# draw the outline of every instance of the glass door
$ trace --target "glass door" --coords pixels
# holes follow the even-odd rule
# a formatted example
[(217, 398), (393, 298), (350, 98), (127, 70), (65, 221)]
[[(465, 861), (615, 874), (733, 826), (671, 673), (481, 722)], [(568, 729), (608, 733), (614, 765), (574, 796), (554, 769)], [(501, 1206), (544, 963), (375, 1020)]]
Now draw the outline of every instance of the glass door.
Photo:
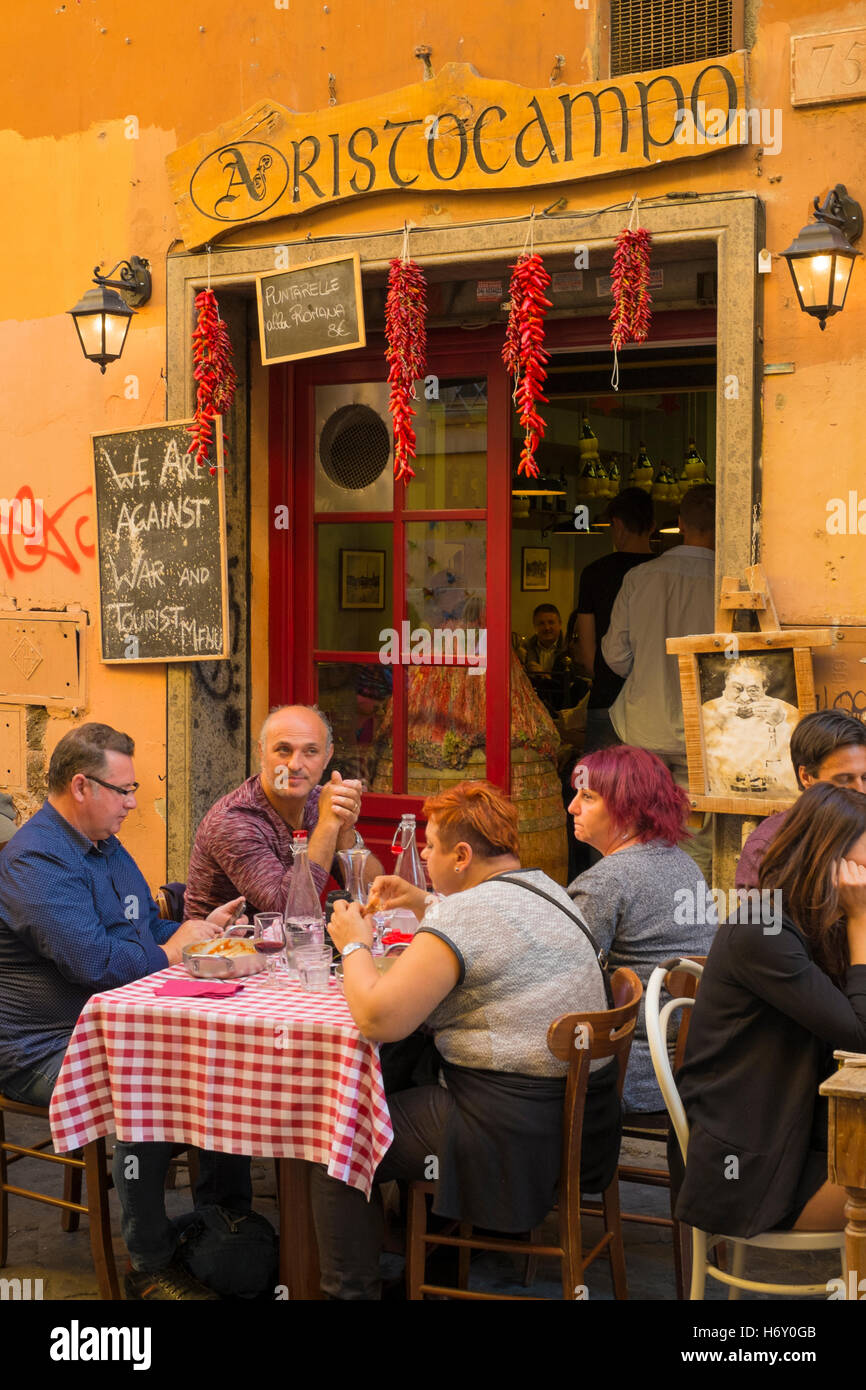
[(278, 586), (281, 572), (292, 618), (283, 624), (271, 614), (272, 700), (318, 703), (332, 721), (335, 745), (333, 768), (366, 782), (363, 833), (382, 853), (402, 810), (420, 811), (422, 797), (460, 781), (488, 777), (507, 788), (509, 773), (509, 576), (508, 392), (500, 361), (489, 353), (455, 351), (431, 356), (431, 369), (416, 405), (416, 477), (407, 485), (394, 483), (392, 439), (383, 358), (365, 354), (303, 365), (282, 386), (294, 399), (293, 427), (288, 434), (295, 523), (292, 542), (276, 569)]

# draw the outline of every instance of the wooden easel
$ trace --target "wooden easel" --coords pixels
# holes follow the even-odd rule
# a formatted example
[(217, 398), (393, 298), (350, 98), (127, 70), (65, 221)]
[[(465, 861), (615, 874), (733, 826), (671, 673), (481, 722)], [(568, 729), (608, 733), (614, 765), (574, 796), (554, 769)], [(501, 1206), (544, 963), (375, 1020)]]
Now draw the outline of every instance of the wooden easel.
[(756, 563), (745, 570), (747, 590), (740, 589), (740, 580), (735, 576), (725, 576), (722, 580), (720, 603), (716, 612), (716, 631), (721, 632), (732, 632), (735, 612), (743, 610), (756, 611), (761, 631), (781, 631), (778, 617), (767, 578), (762, 565)]

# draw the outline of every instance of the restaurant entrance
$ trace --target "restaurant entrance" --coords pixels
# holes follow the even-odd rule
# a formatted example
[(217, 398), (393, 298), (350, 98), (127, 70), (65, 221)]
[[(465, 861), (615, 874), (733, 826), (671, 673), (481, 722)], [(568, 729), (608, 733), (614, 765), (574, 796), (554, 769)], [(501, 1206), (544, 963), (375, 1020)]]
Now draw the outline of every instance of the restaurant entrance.
[[(315, 699), (330, 681), (332, 706), (354, 702), (352, 743), (364, 753), (392, 738), (391, 759), (377, 757), (377, 771), (391, 788), (366, 797), (379, 844), (388, 843), (400, 809), (419, 806), (426, 789), (411, 764), (430, 770), (424, 737), (412, 741), (412, 691), (447, 671), (453, 682), (461, 675), (459, 648), (450, 666), (435, 666), (435, 628), (439, 628), (443, 658), (453, 605), (427, 616), (432, 660), (410, 634), (424, 619), (409, 608), (408, 589), (442, 589), (409, 572), (410, 546), (427, 524), (444, 545), (423, 558), (424, 569), (454, 590), (455, 528), (483, 526), (469, 550), (483, 534), (486, 612), (463, 618), (464, 663), (468, 661), (467, 628), (487, 628), (486, 674), (462, 677), (465, 691), (484, 690), (484, 771), (516, 794), (518, 758), (509, 722), (514, 689), (511, 632), (526, 627), (515, 603), (535, 606), (535, 594), (520, 589), (522, 548), (535, 546), (529, 527), (512, 529), (511, 461), (514, 457), (509, 386), (499, 359), (509, 272), (525, 241), (525, 225), (506, 224), (417, 229), (411, 248), (428, 279), (428, 378), (419, 407), (430, 416), (428, 436), (440, 431), (439, 453), (442, 492), (411, 497), (346, 506), (315, 492), (325, 486), (318, 427), (336, 472), (348, 417), (340, 408), (368, 403), (390, 437), (382, 313), (389, 262), (402, 247), (402, 232), (367, 233), (355, 243), (321, 237), (313, 249), (318, 260), (359, 250), (368, 344), (363, 350), (286, 365), (260, 365), (252, 294), (257, 275), (272, 273), (279, 246), (264, 243), (168, 257), (168, 418), (188, 419), (194, 404), (194, 367), (188, 329), (196, 294), (209, 280), (219, 290), (221, 313), (229, 313), (236, 364), (248, 374), (226, 426), (234, 449), (227, 474), (229, 580), (234, 625), (229, 681), (171, 663), (167, 672), (167, 836), (170, 873), (184, 877), (195, 828), (218, 792), (236, 786), (257, 764), (256, 736), (269, 702)], [(759, 383), (756, 256), (765, 239), (759, 201), (750, 194), (641, 207), (663, 282), (655, 287), (651, 349), (717, 344), (715, 447), (718, 484), (718, 573), (740, 573), (756, 553), (756, 477)], [(595, 213), (590, 229), (582, 215), (538, 220), (535, 239), (555, 280), (547, 335), (556, 390), (590, 402), (604, 391), (554, 371), (610, 344), (606, 300), (613, 240), (623, 226), (621, 209)], [(433, 771), (460, 779), (481, 748), (466, 748), (457, 728), (443, 732)], [(409, 656), (382, 663), (379, 634), (389, 628), (402, 640), (402, 623), (409, 623)], [(468, 492), (455, 491), (468, 466), (459, 457), (484, 452), (486, 476)], [(567, 417), (580, 414), (574, 402), (557, 409), (562, 430), (551, 421), (550, 441), (569, 454)], [(484, 445), (476, 447), (479, 420), (466, 412), (483, 378), (487, 395)], [(383, 685), (351, 691), (346, 668), (373, 668)], [(598, 434), (599, 410), (589, 410), (603, 452), (628, 452), (629, 445)], [(676, 391), (683, 365), (667, 363), (669, 387), (652, 381), (657, 393)], [(380, 395), (355, 403), (344, 391), (365, 384)], [(599, 543), (582, 537), (568, 542), (576, 559)], [(575, 247), (589, 250), (589, 265), (578, 284)], [(315, 537), (328, 531), (331, 577), (324, 581), (325, 554)], [(378, 559), (344, 552), (384, 551), (391, 558), (380, 576)], [(382, 433), (365, 414), (361, 429), (381, 441)], [(735, 825), (722, 855), (740, 847)], [(375, 480), (343, 492), (362, 493)], [(384, 526), (390, 541), (369, 528)], [(434, 607), (436, 594), (421, 594)]]

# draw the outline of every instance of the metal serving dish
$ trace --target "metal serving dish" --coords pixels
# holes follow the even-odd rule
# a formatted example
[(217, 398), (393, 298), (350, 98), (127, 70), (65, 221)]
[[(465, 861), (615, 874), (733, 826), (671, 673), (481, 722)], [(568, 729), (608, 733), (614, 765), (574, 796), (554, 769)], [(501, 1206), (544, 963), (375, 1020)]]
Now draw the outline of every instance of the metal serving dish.
[(199, 943), (184, 948), (182, 952), (182, 961), (189, 974), (195, 978), (216, 979), (236, 979), (258, 973), (266, 968), (266, 960), (256, 951), (233, 957), (203, 954), (202, 948), (211, 943)]

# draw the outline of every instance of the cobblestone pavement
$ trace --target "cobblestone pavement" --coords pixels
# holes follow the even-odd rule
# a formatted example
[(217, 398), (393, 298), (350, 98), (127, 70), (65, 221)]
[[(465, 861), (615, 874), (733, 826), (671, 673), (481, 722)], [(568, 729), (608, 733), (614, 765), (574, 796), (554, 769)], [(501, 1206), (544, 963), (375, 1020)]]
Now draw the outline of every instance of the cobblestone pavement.
[[(59, 1211), (43, 1204), (10, 1197), (9, 1261), (0, 1279), (42, 1279), (43, 1298), (58, 1301), (97, 1300), (98, 1292), (91, 1262), (86, 1217), (77, 1233), (62, 1232)], [(630, 1300), (662, 1301), (675, 1299), (670, 1229), (625, 1222), (624, 1231)], [(530, 1290), (522, 1284), (524, 1261), (515, 1257), (487, 1253), (473, 1260), (470, 1287), (482, 1292), (561, 1299), (561, 1286), (557, 1262), (541, 1260), (538, 1277)], [(840, 1273), (834, 1255), (804, 1255), (786, 1265), (786, 1256), (758, 1253), (750, 1256), (747, 1272), (756, 1278), (822, 1282)], [(10, 1180), (60, 1196), (62, 1180), (61, 1169), (28, 1158), (10, 1169)], [(265, 1159), (252, 1161), (256, 1209), (279, 1227), (273, 1164)], [(621, 1185), (622, 1209), (645, 1214), (667, 1215), (668, 1193), (663, 1189), (639, 1187), (630, 1183)], [(613, 1296), (608, 1264), (602, 1257), (587, 1270), (586, 1281), (589, 1300), (610, 1301)], [(181, 1158), (177, 1173), (178, 1187), (165, 1193), (169, 1216), (177, 1216), (191, 1208), (186, 1166)], [(7, 1138), (22, 1144), (33, 1142), (44, 1132), (44, 1127), (26, 1117), (7, 1116)], [(623, 1158), (649, 1166), (663, 1166), (661, 1145), (639, 1146), (628, 1140), (623, 1149)], [(116, 1195), (111, 1194), (115, 1254), (119, 1271), (126, 1269), (126, 1254), (119, 1232), (120, 1226)], [(587, 1217), (584, 1236), (588, 1249), (601, 1230), (600, 1221)], [(403, 1265), (399, 1256), (387, 1256), (386, 1272), (396, 1279)], [(728, 1296), (720, 1284), (708, 1280), (707, 1298), (715, 1300)]]

